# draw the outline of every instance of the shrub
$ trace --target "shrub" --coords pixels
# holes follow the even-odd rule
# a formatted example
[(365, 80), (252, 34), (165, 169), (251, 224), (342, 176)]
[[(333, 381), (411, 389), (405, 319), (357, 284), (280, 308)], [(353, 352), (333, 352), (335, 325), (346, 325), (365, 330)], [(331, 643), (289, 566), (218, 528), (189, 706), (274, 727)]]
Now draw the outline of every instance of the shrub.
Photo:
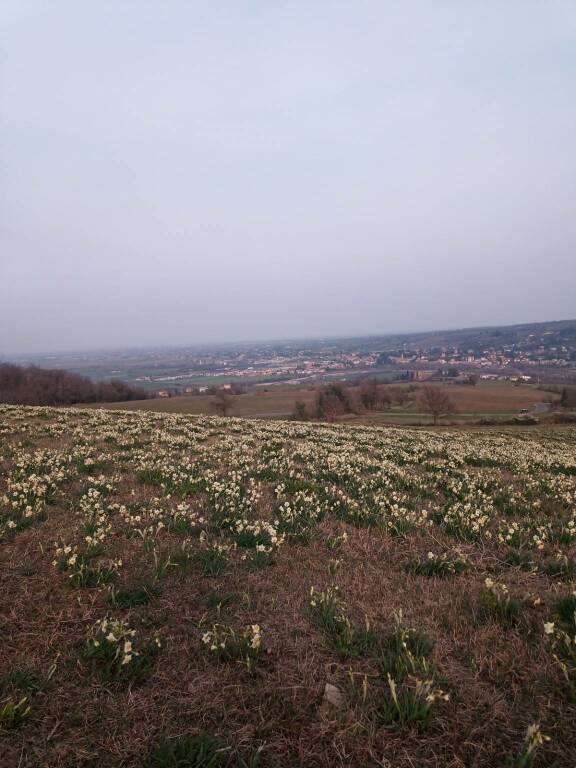
[(342, 384), (338, 382), (334, 382), (323, 387), (317, 391), (315, 405), (316, 414), (317, 418), (332, 421), (336, 420), (339, 416), (353, 412), (350, 396), (346, 387)]

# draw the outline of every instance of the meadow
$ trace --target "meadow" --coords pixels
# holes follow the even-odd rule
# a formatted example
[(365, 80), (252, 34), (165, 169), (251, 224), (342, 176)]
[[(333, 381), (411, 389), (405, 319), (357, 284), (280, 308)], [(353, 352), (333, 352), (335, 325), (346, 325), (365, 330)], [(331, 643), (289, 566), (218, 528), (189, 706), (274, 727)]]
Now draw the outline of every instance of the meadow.
[(10, 767), (285, 768), (292, 767), (485, 768), (496, 766), (574, 768), (576, 749), (576, 430), (569, 428), (434, 431), (209, 417), (136, 411), (0, 406), (0, 765)]
[[(521, 409), (532, 409), (534, 404), (546, 400), (557, 401), (559, 396), (549, 392), (544, 392), (531, 385), (516, 386), (507, 382), (483, 382), (474, 387), (463, 385), (449, 385), (444, 387), (454, 404), (457, 412), (448, 418), (452, 422), (469, 421), (484, 417), (508, 417), (517, 415)], [(232, 395), (230, 415), (244, 417), (287, 418), (293, 413), (297, 401), (305, 403), (308, 409), (313, 411), (317, 388), (285, 387), (271, 387), (267, 390), (254, 388), (241, 395)], [(214, 415), (213, 395), (205, 394), (194, 396), (182, 396), (106, 404), (106, 408), (130, 410), (149, 410), (168, 413), (187, 413), (199, 415)], [(431, 422), (431, 416), (422, 412), (417, 402), (408, 402), (401, 408), (394, 402), (389, 411), (373, 411), (347, 417), (348, 421), (403, 423), (407, 421)], [(406, 384), (388, 384), (388, 390), (393, 399), (398, 391), (406, 390)]]

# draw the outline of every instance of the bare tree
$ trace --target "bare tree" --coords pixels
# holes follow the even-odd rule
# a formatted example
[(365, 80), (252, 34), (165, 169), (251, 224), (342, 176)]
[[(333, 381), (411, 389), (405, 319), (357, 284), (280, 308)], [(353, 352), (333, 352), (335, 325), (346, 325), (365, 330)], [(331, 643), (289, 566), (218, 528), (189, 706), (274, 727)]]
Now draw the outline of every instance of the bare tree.
[(408, 387), (398, 387), (393, 390), (393, 396), (396, 403), (402, 408), (409, 405), (414, 399), (414, 394), (413, 390)]
[(361, 405), (367, 410), (386, 409), (390, 408), (390, 398), (385, 387), (379, 384), (378, 379), (368, 379), (361, 384), (359, 388), (359, 397)]
[(300, 400), (296, 400), (294, 405), (294, 409), (292, 415), (292, 419), (300, 421), (306, 421), (310, 418), (307, 407), (305, 402)]
[(560, 402), (560, 406), (567, 409), (576, 407), (576, 388), (572, 387), (563, 387)]
[(214, 399), (210, 403), (211, 407), (221, 416), (226, 416), (232, 407), (233, 403), (233, 399), (224, 389), (218, 389), (214, 395)]
[(441, 387), (424, 385), (419, 399), (419, 404), (424, 410), (432, 415), (434, 425), (437, 424), (438, 419), (446, 416), (455, 412), (455, 407), (451, 399)]
[(151, 395), (145, 390), (134, 387), (119, 379), (113, 379), (109, 381), (95, 382), (86, 377), (60, 369), (45, 369), (34, 366), (23, 367), (7, 363), (0, 363), (0, 403), (31, 405), (65, 405), (79, 403), (124, 401), (146, 399)]
[(349, 391), (341, 382), (333, 382), (317, 390), (315, 402), (316, 414), (317, 418), (329, 421), (336, 421), (339, 416), (352, 412), (352, 405)]

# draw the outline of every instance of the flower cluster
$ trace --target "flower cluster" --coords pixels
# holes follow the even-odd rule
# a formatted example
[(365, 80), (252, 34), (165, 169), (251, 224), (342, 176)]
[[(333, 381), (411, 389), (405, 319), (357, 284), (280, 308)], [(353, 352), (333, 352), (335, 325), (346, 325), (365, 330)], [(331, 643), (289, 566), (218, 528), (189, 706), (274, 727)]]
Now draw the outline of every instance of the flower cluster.
[(247, 626), (242, 633), (236, 633), (232, 628), (222, 625), (214, 625), (212, 629), (203, 633), (202, 641), (214, 659), (221, 662), (241, 660), (246, 663), (249, 672), (253, 672), (254, 668), (262, 650), (262, 633), (259, 624), (253, 624)]
[(135, 644), (136, 631), (130, 627), (126, 621), (118, 619), (106, 617), (95, 624), (89, 631), (86, 646), (81, 657), (92, 666), (104, 680), (117, 680), (121, 679), (141, 682), (149, 675), (153, 658), (158, 652), (161, 647), (161, 641), (157, 635), (150, 641), (137, 648)]

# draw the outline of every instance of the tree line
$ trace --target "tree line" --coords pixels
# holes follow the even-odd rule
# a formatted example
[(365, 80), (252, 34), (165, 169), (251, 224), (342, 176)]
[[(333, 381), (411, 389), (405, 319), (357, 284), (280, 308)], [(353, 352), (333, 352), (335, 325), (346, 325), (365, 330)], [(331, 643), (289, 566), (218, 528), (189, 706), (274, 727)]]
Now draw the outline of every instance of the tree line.
[(59, 369), (46, 369), (35, 366), (20, 366), (8, 363), (0, 363), (0, 402), (8, 404), (23, 405), (42, 405), (51, 406), (81, 403), (129, 401), (149, 398), (150, 394), (145, 390), (131, 385), (119, 379), (112, 379), (108, 381), (96, 382), (84, 376)]

